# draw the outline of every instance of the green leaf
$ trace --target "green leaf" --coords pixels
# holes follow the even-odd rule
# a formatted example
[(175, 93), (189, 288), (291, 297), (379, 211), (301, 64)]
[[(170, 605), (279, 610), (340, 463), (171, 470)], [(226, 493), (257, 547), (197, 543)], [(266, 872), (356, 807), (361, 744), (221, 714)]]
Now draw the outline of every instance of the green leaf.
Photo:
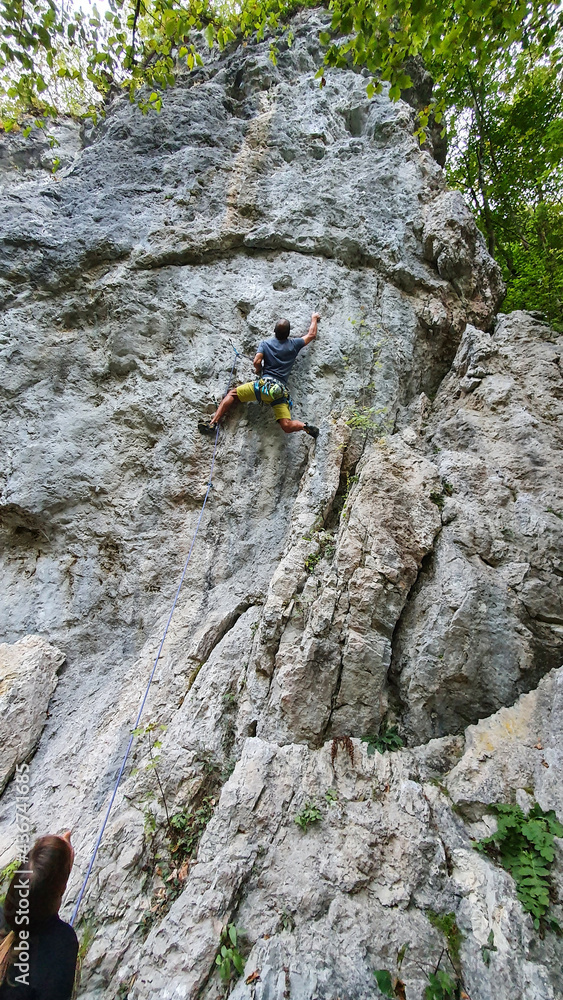
[(406, 954), (410, 946), (410, 942), (405, 942), (397, 952), (397, 966), (399, 970), (404, 960)]
[(394, 998), (395, 994), (394, 993), (392, 977), (388, 970), (374, 970), (374, 974), (378, 988), (383, 995), (390, 998)]

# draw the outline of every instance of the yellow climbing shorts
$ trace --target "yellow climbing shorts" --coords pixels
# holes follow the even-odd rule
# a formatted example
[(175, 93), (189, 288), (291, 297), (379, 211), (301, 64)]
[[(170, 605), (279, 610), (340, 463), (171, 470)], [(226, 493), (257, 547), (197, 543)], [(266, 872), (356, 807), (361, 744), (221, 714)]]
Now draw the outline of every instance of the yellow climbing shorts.
[[(245, 403), (250, 402), (256, 402), (256, 396), (254, 390), (254, 382), (248, 382), (237, 387), (237, 396), (240, 401)], [(287, 419), (291, 419), (291, 414), (290, 409), (287, 403), (281, 403), (272, 405), (267, 398), (263, 396), (265, 405), (271, 405), (276, 420)]]

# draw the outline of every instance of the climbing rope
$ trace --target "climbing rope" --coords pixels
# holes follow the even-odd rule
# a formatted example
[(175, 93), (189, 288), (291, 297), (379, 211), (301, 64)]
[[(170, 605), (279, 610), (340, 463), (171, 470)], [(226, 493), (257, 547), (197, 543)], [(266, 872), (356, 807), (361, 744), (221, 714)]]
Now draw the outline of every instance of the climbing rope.
[(249, 361), (252, 366), (254, 363), (254, 359), (250, 356), (242, 353), (238, 351), (232, 340), (229, 337), (229, 343), (230, 343), (235, 354), (238, 358)]
[[(88, 883), (120, 784), (142, 715), (170, 625), (192, 554), (211, 488), (219, 436), (219, 424), (217, 426), (208, 483), (202, 506), (172, 605), (162, 637), (138, 712), (133, 729), (113, 790), (104, 818), (77, 901), (74, 908), (70, 922), (73, 927)], [(238, 357), (243, 357), (232, 344), (235, 355), (227, 383), (226, 392), (228, 391)]]

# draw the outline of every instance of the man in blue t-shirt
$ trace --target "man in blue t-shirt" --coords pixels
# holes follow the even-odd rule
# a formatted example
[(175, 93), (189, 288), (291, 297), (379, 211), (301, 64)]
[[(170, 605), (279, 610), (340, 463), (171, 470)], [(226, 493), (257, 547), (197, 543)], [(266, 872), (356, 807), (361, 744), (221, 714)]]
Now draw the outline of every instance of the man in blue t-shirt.
[(260, 342), (253, 363), (257, 377), (256, 381), (243, 384), (228, 391), (209, 423), (201, 421), (197, 427), (202, 433), (214, 435), (221, 419), (237, 401), (245, 402), (258, 401), (265, 405), (271, 405), (275, 417), (285, 434), (302, 431), (317, 439), (319, 431), (317, 427), (292, 419), (290, 410), (291, 402), (287, 385), (287, 379), (299, 352), (317, 336), (317, 325), (320, 318), (320, 313), (313, 313), (308, 333), (303, 338), (289, 338), (290, 324), (288, 320), (284, 319), (277, 322), (274, 329), (275, 337)]

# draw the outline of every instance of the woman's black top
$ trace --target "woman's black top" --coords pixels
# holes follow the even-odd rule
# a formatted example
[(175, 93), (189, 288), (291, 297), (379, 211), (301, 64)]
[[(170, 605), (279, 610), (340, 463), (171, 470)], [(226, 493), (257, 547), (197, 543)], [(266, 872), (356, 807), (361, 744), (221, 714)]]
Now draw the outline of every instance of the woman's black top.
[[(29, 968), (27, 977), (15, 964), (10, 965), (6, 978), (0, 986), (0, 1000), (70, 1000), (73, 988), (78, 950), (78, 942), (76, 934), (72, 927), (55, 915), (30, 934), (29, 939)], [(3, 933), (8, 932), (2, 916), (0, 923)]]

